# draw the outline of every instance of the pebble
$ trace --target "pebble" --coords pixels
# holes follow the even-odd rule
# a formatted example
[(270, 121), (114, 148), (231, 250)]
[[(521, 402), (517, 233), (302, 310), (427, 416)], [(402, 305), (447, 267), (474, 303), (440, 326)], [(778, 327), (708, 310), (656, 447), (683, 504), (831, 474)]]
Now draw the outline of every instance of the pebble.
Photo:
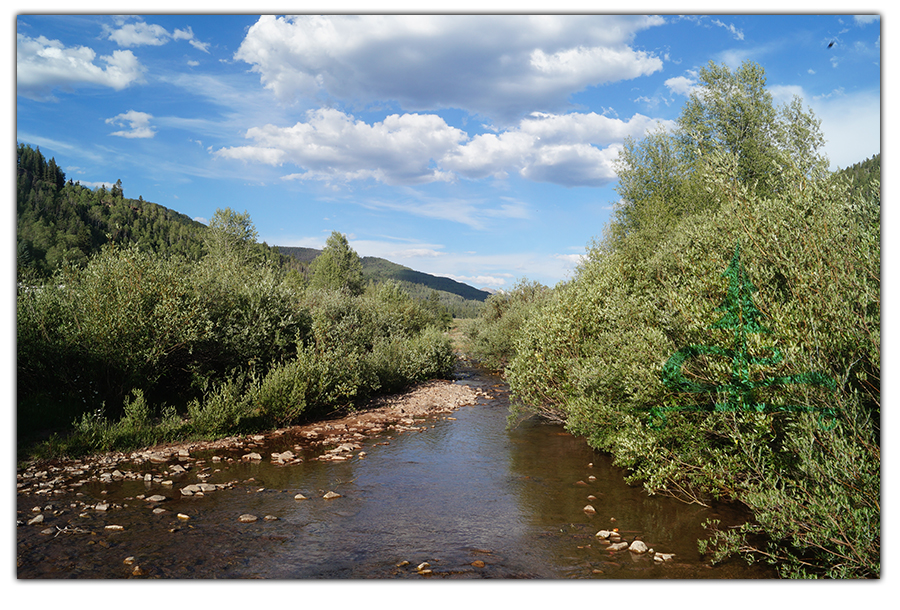
[(301, 500), (305, 500), (307, 499), (303, 494), (299, 493), (294, 496), (294, 499), (299, 501)]
[(242, 523), (251, 523), (257, 521), (258, 517), (254, 515), (250, 514), (241, 514), (238, 520)]
[(594, 514), (597, 512), (596, 511), (594, 507), (590, 505), (586, 505), (583, 509), (584, 512), (588, 514)]
[(612, 552), (616, 552), (628, 548), (629, 544), (626, 542), (621, 542), (619, 543), (615, 543), (610, 545), (607, 549)]
[(481, 568), (485, 567), (485, 562), (481, 560), (476, 560), (471, 563), (471, 565), (477, 568)]
[(44, 516), (43, 514), (39, 514), (37, 515), (27, 522), (28, 525), (38, 525), (43, 524), (44, 520)]
[(112, 525), (107, 525), (106, 524), (105, 529), (111, 531), (124, 531), (124, 526), (120, 525), (110, 524)]
[(148, 497), (150, 498), (146, 498), (146, 501), (151, 502), (162, 502), (168, 499), (167, 498), (167, 497), (163, 495), (158, 494)]
[(332, 491), (328, 491), (323, 497), (325, 499), (332, 499), (341, 497), (341, 495), (336, 493)]

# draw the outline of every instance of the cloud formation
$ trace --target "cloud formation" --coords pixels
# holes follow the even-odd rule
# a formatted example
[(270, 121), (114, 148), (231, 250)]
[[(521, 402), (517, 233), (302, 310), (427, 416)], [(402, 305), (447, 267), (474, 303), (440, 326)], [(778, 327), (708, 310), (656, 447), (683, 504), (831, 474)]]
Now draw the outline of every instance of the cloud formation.
[(95, 51), (85, 46), (67, 47), (58, 40), (50, 40), (42, 36), (35, 38), (17, 33), (17, 55), (16, 60), (17, 94), (34, 100), (55, 101), (53, 91), (58, 88), (71, 90), (80, 87), (91, 86), (108, 87), (118, 91), (143, 80), (144, 68), (130, 50), (116, 50), (110, 55), (97, 56)]
[(156, 133), (150, 125), (150, 121), (153, 117), (149, 114), (132, 110), (105, 120), (106, 123), (119, 126), (128, 124), (129, 129), (112, 132), (110, 135), (128, 138), (152, 138)]
[(197, 49), (207, 53), (209, 45), (196, 40), (190, 25), (185, 29), (176, 29), (171, 33), (163, 27), (157, 24), (149, 24), (141, 20), (129, 24), (120, 18), (118, 23), (119, 27), (115, 29), (104, 26), (108, 39), (112, 40), (122, 47), (153, 46), (162, 46), (172, 40), (186, 40)]
[(264, 86), (285, 104), (304, 98), (308, 100), (341, 100), (362, 105), (391, 99), (409, 111), (424, 111), (455, 107), (508, 125), (533, 111), (557, 112), (568, 108), (568, 96), (587, 87), (649, 75), (662, 69), (662, 59), (629, 46), (636, 32), (665, 23), (663, 18), (651, 16), (549, 16), (386, 15), (380, 16), (331, 16), (261, 17), (249, 30), (234, 58), (251, 64)]
[(278, 166), (286, 164), (294, 165), (305, 171), (284, 176), (288, 179), (340, 182), (371, 180), (390, 185), (411, 185), (454, 180), (458, 177), (477, 179), (488, 177), (505, 178), (513, 172), (529, 180), (571, 186), (602, 186), (615, 180), (613, 164), (626, 136), (639, 137), (659, 122), (639, 114), (626, 121), (591, 113), (573, 113), (562, 115), (534, 113), (514, 128), (498, 133), (487, 133), (469, 137), (467, 133), (449, 125), (437, 114), (395, 114), (370, 125), (338, 110), (325, 108), (307, 112), (307, 120), (288, 127), (269, 125), (248, 129), (246, 136), (254, 145), (221, 148), (213, 153), (219, 157)]

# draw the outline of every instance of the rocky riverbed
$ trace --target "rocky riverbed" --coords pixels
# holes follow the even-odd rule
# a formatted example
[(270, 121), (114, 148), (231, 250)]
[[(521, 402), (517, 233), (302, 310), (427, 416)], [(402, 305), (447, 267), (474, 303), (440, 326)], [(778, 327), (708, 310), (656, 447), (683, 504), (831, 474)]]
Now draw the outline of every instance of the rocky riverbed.
[[(314, 459), (336, 461), (365, 458), (358, 442), (370, 436), (424, 431), (429, 427), (428, 420), (445, 416), (463, 406), (474, 404), (477, 398), (488, 395), (482, 390), (442, 380), (436, 380), (422, 384), (405, 393), (376, 399), (356, 411), (333, 419), (275, 430), (264, 434), (231, 437), (210, 441), (198, 441), (168, 444), (129, 452), (118, 452), (74, 460), (56, 460), (50, 463), (32, 463), (17, 473), (17, 493), (43, 499), (77, 491), (79, 487), (92, 482), (101, 483), (127, 479), (137, 479), (175, 489), (183, 495), (205, 494), (231, 485), (227, 483), (210, 484), (203, 481), (210, 476), (211, 466), (219, 462), (269, 460), (280, 465), (296, 463), (312, 450), (322, 450)], [(273, 444), (290, 445), (290, 449), (265, 455), (256, 450)], [(44, 520), (33, 517), (26, 519), (29, 524), (38, 525)], [(188, 484), (178, 485), (188, 478), (196, 479)], [(198, 454), (209, 455), (204, 459), (195, 459)], [(17, 520), (20, 524), (25, 517), (19, 514)]]

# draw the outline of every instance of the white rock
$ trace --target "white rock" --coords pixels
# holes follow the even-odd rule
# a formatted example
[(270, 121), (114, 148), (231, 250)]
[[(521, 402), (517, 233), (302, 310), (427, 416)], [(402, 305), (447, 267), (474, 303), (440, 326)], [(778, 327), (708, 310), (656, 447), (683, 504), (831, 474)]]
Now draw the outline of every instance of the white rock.
[(146, 501), (151, 502), (162, 502), (166, 500), (166, 496), (158, 494), (146, 498)]
[(596, 533), (596, 537), (600, 539), (608, 539), (610, 536), (611, 532), (607, 530), (601, 530)]
[(586, 505), (583, 509), (584, 512), (588, 514), (594, 514), (597, 512), (596, 511), (594, 507), (590, 505)]
[(328, 491), (323, 497), (325, 499), (332, 499), (341, 497), (341, 495), (336, 493), (332, 491)]
[(303, 494), (299, 493), (294, 496), (295, 501), (296, 500), (305, 500), (307, 499)]
[(629, 547), (629, 551), (640, 554), (647, 553), (648, 549), (647, 545), (641, 540), (634, 540)]
[(250, 514), (244, 514), (240, 515), (239, 520), (242, 523), (251, 523), (257, 521), (258, 517), (254, 515)]
[(616, 552), (625, 549), (629, 546), (627, 542), (622, 542), (616, 543), (610, 545), (607, 550)]

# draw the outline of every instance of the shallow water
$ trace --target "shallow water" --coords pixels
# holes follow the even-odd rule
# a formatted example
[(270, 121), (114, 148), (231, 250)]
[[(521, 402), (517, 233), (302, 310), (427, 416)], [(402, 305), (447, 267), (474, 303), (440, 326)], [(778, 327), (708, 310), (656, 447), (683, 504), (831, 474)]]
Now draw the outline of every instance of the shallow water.
[[(43, 526), (18, 526), (18, 578), (131, 578), (136, 564), (145, 578), (381, 579), (386, 578), (618, 578), (637, 579), (698, 578), (769, 578), (774, 572), (736, 560), (713, 568), (698, 553), (696, 541), (706, 533), (701, 524), (708, 518), (720, 519), (723, 525), (738, 524), (746, 516), (729, 506), (706, 508), (648, 494), (623, 482), (623, 471), (559, 426), (530, 418), (509, 430), (506, 388), (497, 378), (470, 369), (456, 381), (488, 389), (495, 397), (430, 421), (425, 431), (371, 437), (361, 442), (367, 456), (344, 462), (312, 461), (313, 452), (297, 465), (276, 466), (268, 462), (205, 463), (212, 473), (209, 483), (239, 481), (231, 488), (196, 497), (180, 497), (179, 488), (198, 481), (192, 472), (175, 481), (174, 489), (132, 480), (82, 486), (82, 496), (18, 497), (19, 519), (30, 517), (32, 506), (50, 503), (65, 510), (73, 502), (96, 503), (100, 498), (123, 507), (103, 513), (75, 508), (48, 518)], [(616, 527), (627, 542), (638, 536), (656, 551), (676, 554), (673, 561), (661, 564), (626, 550), (611, 554), (595, 537), (596, 531)], [(138, 495), (166, 494), (165, 513), (156, 515)], [(255, 450), (264, 455), (291, 447), (290, 438)], [(42, 528), (70, 528), (55, 536), (40, 534)], [(426, 561), (433, 573), (424, 577), (415, 568)], [(260, 517), (255, 523), (239, 523), (242, 513)], [(124, 531), (105, 531), (106, 524), (123, 525)], [(321, 498), (329, 490), (342, 496), (331, 500)], [(582, 509), (590, 503), (597, 512), (590, 516)], [(178, 520), (178, 512), (190, 516), (190, 521)], [(295, 501), (298, 492), (310, 499)]]

